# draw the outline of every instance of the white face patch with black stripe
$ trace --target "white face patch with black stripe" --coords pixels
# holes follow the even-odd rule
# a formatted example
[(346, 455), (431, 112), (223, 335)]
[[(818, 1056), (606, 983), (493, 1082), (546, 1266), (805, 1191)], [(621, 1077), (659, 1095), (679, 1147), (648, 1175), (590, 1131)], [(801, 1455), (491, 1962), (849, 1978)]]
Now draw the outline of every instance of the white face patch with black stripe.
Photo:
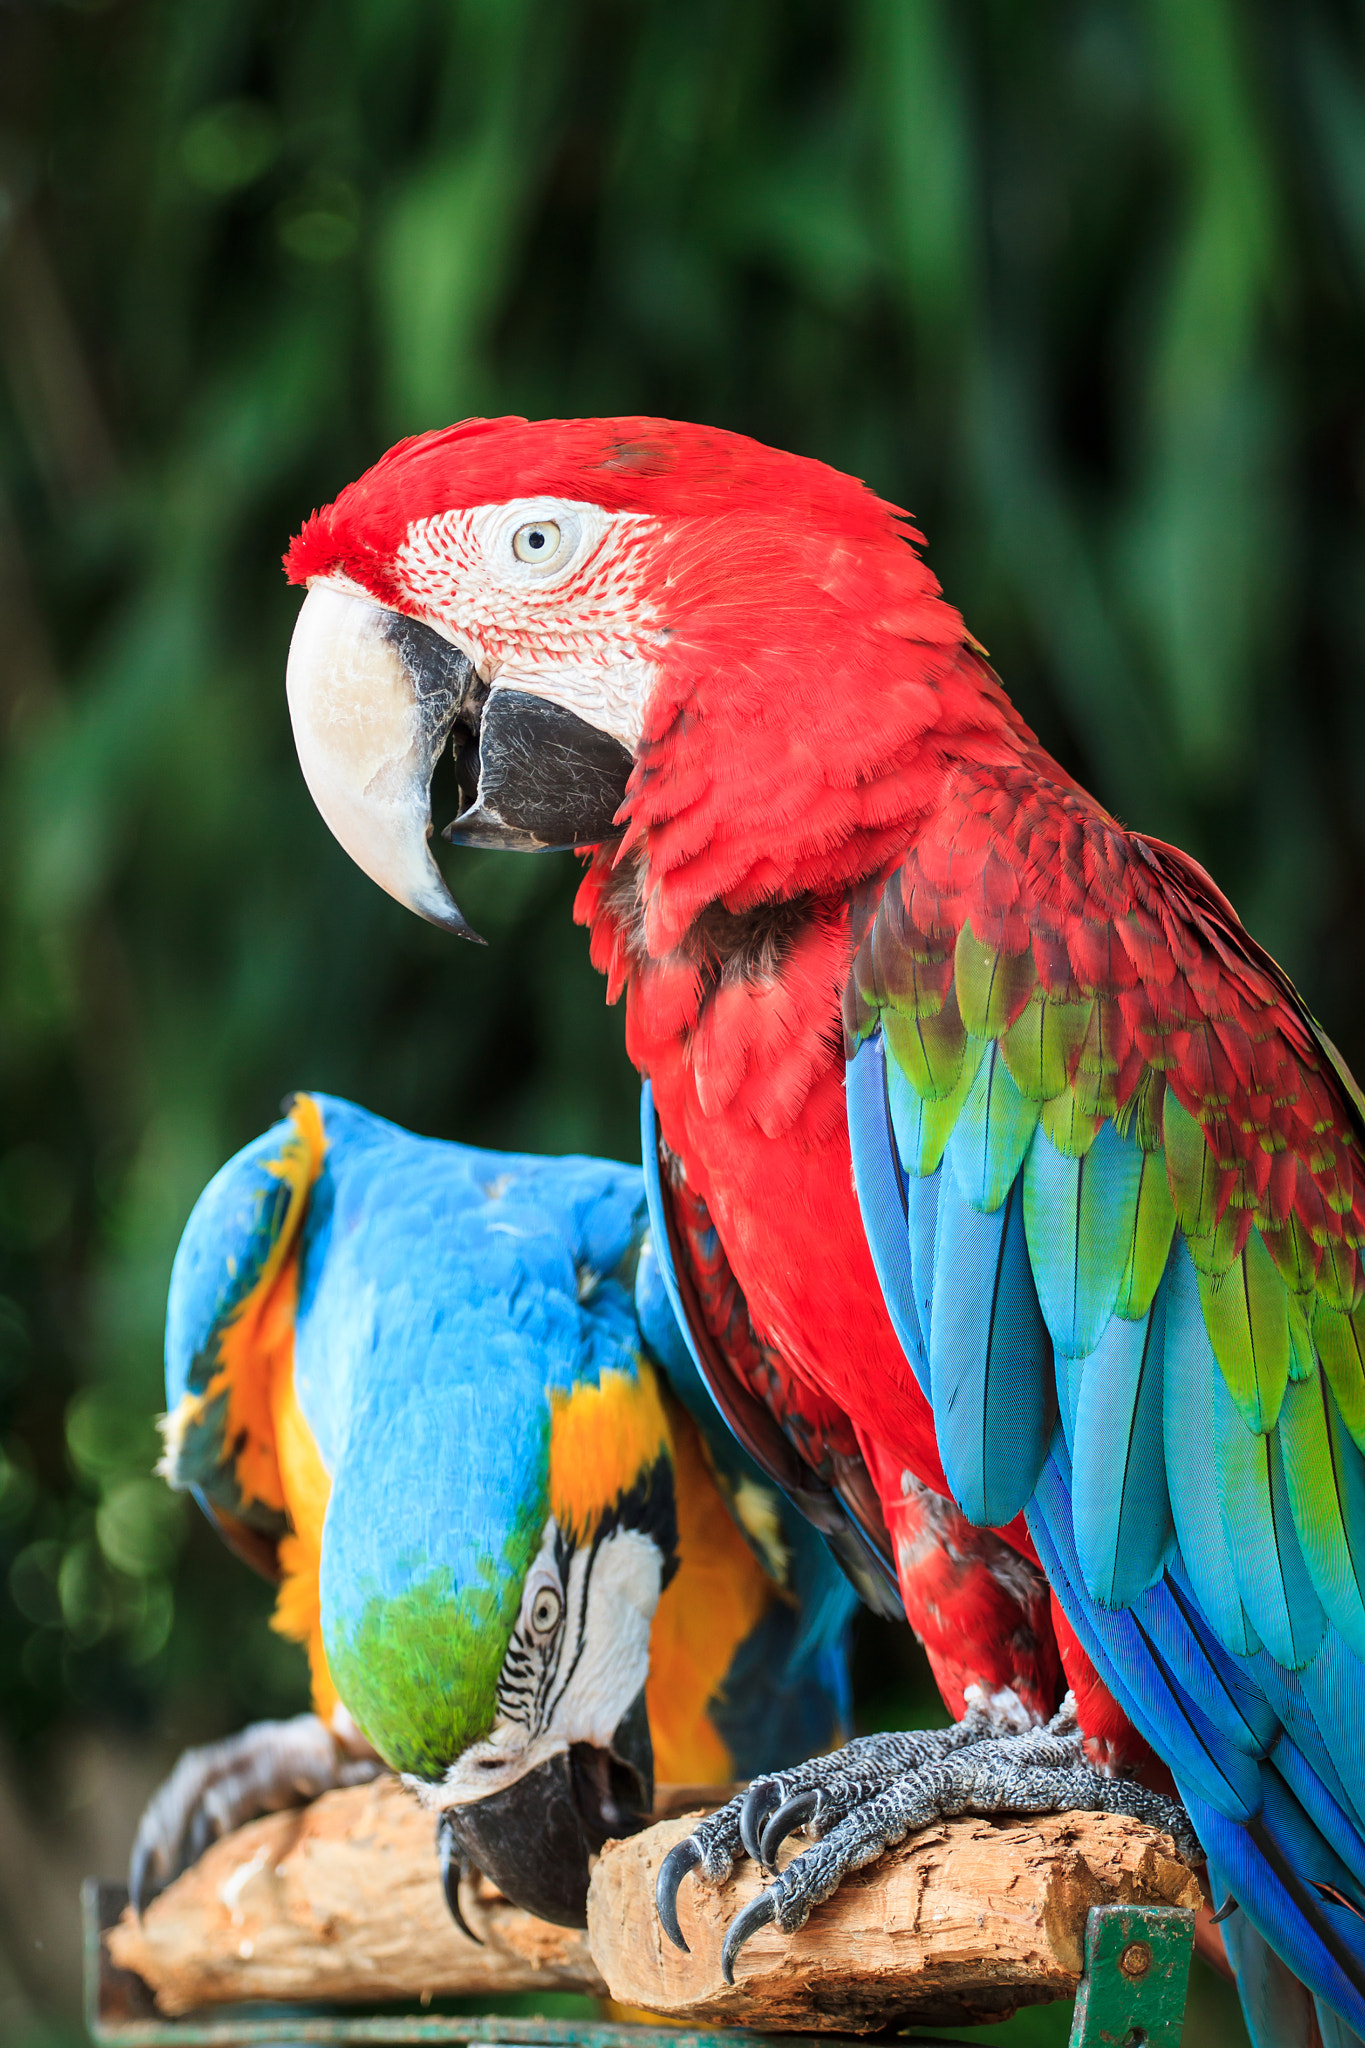
[(650, 1630), (663, 1583), (664, 1561), (657, 1544), (644, 1531), (616, 1524), (600, 1539), (579, 1546), (565, 1537), (552, 1516), (524, 1586), (518, 1617), (498, 1681), (498, 1713), (488, 1736), (462, 1753), (438, 1785), (404, 1779), (433, 1810), (470, 1803), (509, 1786), (553, 1756), (581, 1742), (605, 1749), (645, 1683), (648, 1672)]

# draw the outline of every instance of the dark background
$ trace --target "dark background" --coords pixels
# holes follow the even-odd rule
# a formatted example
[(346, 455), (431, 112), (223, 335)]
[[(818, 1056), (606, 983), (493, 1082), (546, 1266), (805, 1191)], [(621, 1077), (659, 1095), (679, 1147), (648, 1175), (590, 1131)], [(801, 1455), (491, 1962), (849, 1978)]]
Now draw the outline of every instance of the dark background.
[[(82, 1867), (118, 1868), (139, 1798), (177, 1744), (301, 1702), (301, 1661), (261, 1626), (269, 1599), (151, 1475), (164, 1289), (177, 1234), (204, 1179), (301, 1084), (341, 1091), (422, 1131), (505, 1145), (635, 1152), (635, 1083), (569, 911), (572, 859), (457, 856), (459, 900), (491, 944), (478, 952), (421, 925), (368, 885), (324, 832), (295, 770), (281, 684), (296, 598), (277, 563), (299, 521), (400, 435), (474, 412), (656, 412), (732, 426), (852, 470), (920, 517), (937, 571), (1045, 741), (1123, 817), (1204, 859), (1355, 1063), (1365, 1070), (1365, 698), (1361, 685), (1365, 454), (1365, 11), (1326, 0), (1017, 0), (823, 0), (97, 0), (0, 8), (0, 1947), (0, 2035), (36, 2040), (71, 2010), (70, 1879)], [(860, 1652), (869, 1712), (905, 1712), (914, 1671), (882, 1637)], [(1058, 2015), (1010, 2028), (1009, 2040), (1063, 2038)]]

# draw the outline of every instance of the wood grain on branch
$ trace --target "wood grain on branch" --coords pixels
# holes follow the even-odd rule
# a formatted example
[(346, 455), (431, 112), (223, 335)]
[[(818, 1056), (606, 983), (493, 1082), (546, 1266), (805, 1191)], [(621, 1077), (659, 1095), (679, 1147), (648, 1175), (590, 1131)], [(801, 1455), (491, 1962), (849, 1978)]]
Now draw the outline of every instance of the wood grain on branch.
[(691, 1955), (672, 1949), (656, 1922), (652, 1890), (660, 1861), (689, 1823), (670, 1819), (605, 1851), (593, 1876), (587, 1934), (548, 1925), (511, 1906), (485, 1884), (464, 1887), (464, 1910), (484, 1947), (465, 1939), (448, 1914), (437, 1874), (432, 1818), (391, 1778), (251, 1823), (219, 1842), (151, 1905), (140, 1923), (129, 1913), (107, 1938), (114, 1961), (146, 1979), (164, 2013), (243, 1999), (379, 2001), (430, 1995), (572, 1990), (596, 1994), (682, 2020), (787, 2030), (862, 2030), (907, 2016), (940, 2025), (1003, 2017), (1018, 2006), (1072, 1995), (1080, 1975), (1086, 1912), (1095, 1903), (1198, 1904), (1198, 1886), (1165, 1837), (1128, 1819), (1082, 1813), (1003, 1824), (971, 1818), (929, 1829), (847, 1883), (795, 1937), (765, 1928), (742, 1951), (734, 1989), (723, 1985), (718, 1961), (724, 1928), (762, 1882), (747, 1863), (718, 1891), (686, 1879), (678, 1906)]
[[(1195, 1875), (1175, 1854), (1169, 1837), (1126, 1817), (1074, 1813), (1001, 1823), (975, 1817), (931, 1827), (849, 1879), (795, 1936), (765, 1927), (741, 1950), (734, 1988), (723, 1984), (719, 1951), (728, 1922), (759, 1890), (763, 1879), (746, 1860), (717, 1891), (685, 1879), (679, 1894), (679, 1920), (691, 1954), (680, 1953), (665, 1937), (652, 1909), (654, 1879), (667, 1850), (689, 1830), (687, 1820), (665, 1822), (626, 1842), (609, 1845), (596, 1870), (588, 1904), (592, 1955), (615, 2000), (667, 2013), (678, 2021), (783, 2030), (860, 2031), (912, 2016), (919, 2023), (958, 2025), (1006, 2017), (1019, 2006), (1073, 1996), (1081, 1973), (1086, 1916), (1092, 1904), (1200, 1904)], [(798, 1837), (779, 1858), (782, 1866), (804, 1845)]]
[(378, 2001), (446, 1994), (487, 1995), (530, 1990), (604, 1991), (583, 1932), (549, 1925), (513, 1907), (480, 1885), (465, 1915), (484, 1945), (466, 1939), (452, 1920), (439, 1881), (433, 1817), (392, 1777), (326, 1795), (305, 1808), (265, 1816), (224, 1837), (149, 1906), (140, 1923), (129, 1909), (106, 1939), (114, 1961), (147, 1981), (162, 2012), (175, 2016), (200, 2006), (239, 2000)]

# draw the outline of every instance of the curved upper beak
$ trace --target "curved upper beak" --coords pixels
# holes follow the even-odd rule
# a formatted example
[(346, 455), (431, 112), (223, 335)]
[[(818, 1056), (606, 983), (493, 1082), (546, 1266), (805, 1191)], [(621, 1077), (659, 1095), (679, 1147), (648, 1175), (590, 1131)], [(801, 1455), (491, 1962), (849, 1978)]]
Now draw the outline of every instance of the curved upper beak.
[(510, 1901), (542, 1919), (565, 1926), (585, 1927), (591, 1860), (607, 1840), (636, 1833), (651, 1820), (653, 1760), (642, 1693), (605, 1750), (582, 1743), (557, 1753), (506, 1788), (483, 1799), (446, 1809), (439, 1818), (438, 1837), (448, 1898), (459, 1920), (458, 1898), (450, 1899), (461, 1864), (477, 1867)]
[(432, 856), (431, 778), (443, 750), (451, 742), (466, 805), (444, 836), (464, 844), (522, 849), (593, 845), (612, 834), (633, 761), (621, 742), (559, 705), (517, 687), (484, 684), (470, 659), (426, 624), (321, 582), (308, 591), (295, 628), (288, 661), (287, 692), (298, 756), (310, 792), (330, 830), (359, 866), (392, 896), (428, 920), (466, 937), (478, 939), (449, 892)]
[(287, 694), (298, 756), (307, 786), (330, 830), (359, 866), (386, 891), (421, 916), (463, 936), (476, 937), (450, 895), (431, 854), (430, 786), (432, 773), (476, 678), (472, 662), (428, 627), (325, 584), (309, 590), (293, 633), (287, 669)]

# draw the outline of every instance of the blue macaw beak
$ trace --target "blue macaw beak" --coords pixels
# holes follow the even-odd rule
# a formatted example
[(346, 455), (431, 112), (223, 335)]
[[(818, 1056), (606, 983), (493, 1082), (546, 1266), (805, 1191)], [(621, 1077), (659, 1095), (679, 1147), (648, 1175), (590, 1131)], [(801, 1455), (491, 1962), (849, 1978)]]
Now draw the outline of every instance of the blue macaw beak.
[(570, 1927), (585, 1927), (591, 1860), (607, 1840), (636, 1833), (652, 1819), (653, 1766), (643, 1689), (613, 1736), (610, 1750), (579, 1743), (552, 1757), (507, 1788), (478, 1801), (444, 1810), (438, 1824), (438, 1847), (447, 1902), (459, 1926), (468, 1933), (457, 1895), (461, 1874), (472, 1867), (489, 1879), (512, 1903), (543, 1920)]

